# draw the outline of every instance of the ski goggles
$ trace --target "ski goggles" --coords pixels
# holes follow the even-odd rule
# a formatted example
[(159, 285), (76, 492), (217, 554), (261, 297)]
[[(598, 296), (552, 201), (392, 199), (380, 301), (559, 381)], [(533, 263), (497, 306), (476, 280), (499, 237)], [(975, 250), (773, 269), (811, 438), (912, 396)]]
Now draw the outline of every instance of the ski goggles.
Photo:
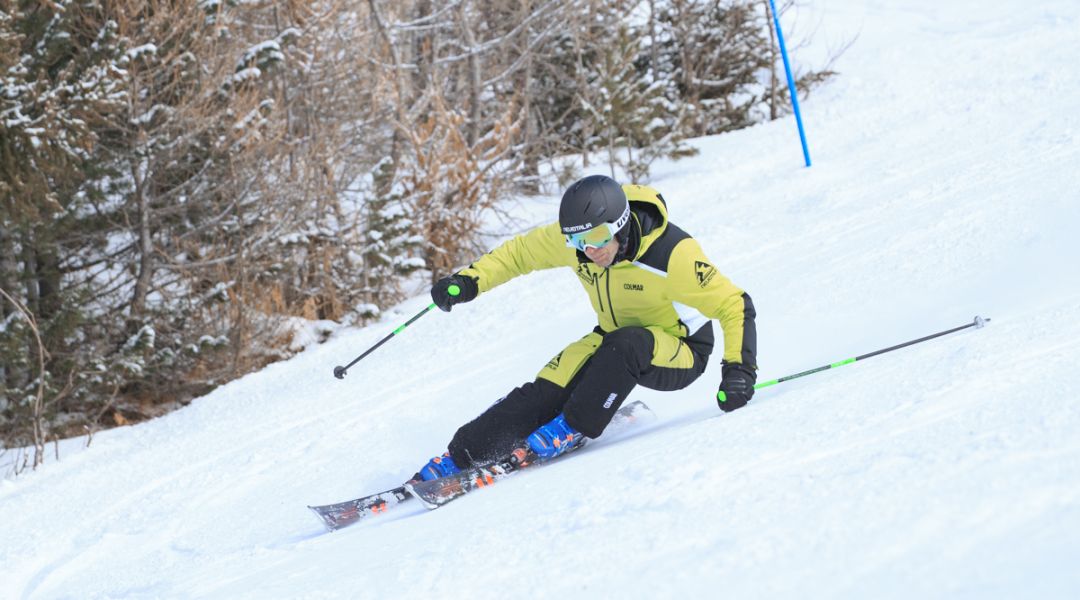
[(590, 247), (598, 249), (608, 244), (627, 223), (630, 217), (630, 211), (628, 205), (618, 220), (612, 223), (604, 223), (583, 231), (564, 234), (568, 246), (583, 252)]

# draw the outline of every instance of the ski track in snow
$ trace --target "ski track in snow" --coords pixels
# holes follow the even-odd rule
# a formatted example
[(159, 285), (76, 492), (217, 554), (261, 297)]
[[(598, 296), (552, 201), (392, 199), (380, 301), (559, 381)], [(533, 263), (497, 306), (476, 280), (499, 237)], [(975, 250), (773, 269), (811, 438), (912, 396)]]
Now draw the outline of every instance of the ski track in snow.
[[(862, 3), (828, 0), (800, 10), (800, 25), (819, 23), (808, 57), (827, 41), (860, 36), (836, 66), (840, 75), (803, 104), (814, 168), (802, 168), (793, 118), (697, 141), (699, 156), (654, 167), (652, 182), (668, 199), (673, 221), (696, 236), (719, 269), (752, 294), (759, 311), (760, 380), (783, 376), (966, 323), (976, 314), (993, 319), (983, 330), (970, 330), (760, 391), (749, 407), (725, 416), (714, 407), (719, 357), (700, 380), (682, 393), (633, 392), (660, 417), (655, 423), (431, 512), (411, 504), (341, 532), (326, 534), (304, 505), (334, 502), (394, 486), (443, 448), (456, 428), (538, 371), (563, 346), (593, 327), (593, 317), (571, 271), (547, 271), (514, 281), (449, 314), (430, 313), (337, 381), (330, 372), (428, 304), (424, 296), (407, 301), (373, 327), (343, 333), (321, 346), (227, 385), (164, 419), (98, 434), (89, 449), (70, 451), (37, 472), (0, 483), (0, 598), (378, 598), (427, 595), (490, 598), (568, 594), (604, 597), (1073, 598), (1080, 596), (1080, 380), (1075, 363), (1080, 350), (1080, 115), (1080, 75), (1074, 56), (1080, 37), (1080, 6), (1075, 2), (880, 0)], [(524, 200), (523, 214), (555, 216), (558, 199)]]

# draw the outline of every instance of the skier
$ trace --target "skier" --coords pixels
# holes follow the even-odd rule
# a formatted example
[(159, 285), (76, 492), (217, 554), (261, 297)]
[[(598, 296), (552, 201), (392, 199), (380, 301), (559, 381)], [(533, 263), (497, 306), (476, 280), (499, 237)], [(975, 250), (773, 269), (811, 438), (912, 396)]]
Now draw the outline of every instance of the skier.
[(516, 388), (472, 421), (458, 429), (444, 454), (430, 460), (417, 475), (425, 481), (451, 475), (473, 466), (481, 466), (505, 457), (524, 442), (545, 459), (560, 455), (587, 437), (598, 438), (636, 384), (660, 391), (680, 390), (695, 381), (704, 371), (715, 342), (711, 319), (719, 320), (724, 339), (719, 407), (726, 412), (745, 406), (753, 395), (756, 378), (756, 313), (750, 297), (717, 270), (692, 237), (669, 221), (665, 199), (653, 188), (639, 185), (621, 185), (609, 177), (594, 174), (572, 184), (562, 196), (558, 222), (542, 226), (509, 240), (464, 269), (437, 282), (430, 291), (434, 302), (444, 312), (515, 277), (540, 269), (567, 267), (574, 268), (599, 319), (596, 329), (572, 343), (543, 367), (535, 380)]

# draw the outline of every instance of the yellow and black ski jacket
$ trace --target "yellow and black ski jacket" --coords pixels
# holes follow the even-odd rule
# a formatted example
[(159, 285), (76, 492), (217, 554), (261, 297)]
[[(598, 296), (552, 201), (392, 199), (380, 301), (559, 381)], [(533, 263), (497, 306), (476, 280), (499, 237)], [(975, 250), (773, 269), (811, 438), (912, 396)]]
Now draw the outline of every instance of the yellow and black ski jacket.
[(738, 363), (756, 371), (756, 347), (755, 310), (749, 296), (718, 271), (695, 240), (680, 228), (669, 222), (666, 202), (654, 188), (637, 185), (623, 185), (633, 213), (628, 256), (620, 255), (609, 268), (601, 268), (575, 249), (568, 246), (557, 222), (535, 228), (502, 244), (459, 273), (476, 279), (479, 292), (483, 293), (513, 278), (537, 270), (564, 266), (574, 269), (597, 314), (600, 333), (628, 326), (656, 326), (683, 340), (696, 352), (707, 358), (715, 343), (710, 319), (718, 320), (724, 333), (724, 363)]

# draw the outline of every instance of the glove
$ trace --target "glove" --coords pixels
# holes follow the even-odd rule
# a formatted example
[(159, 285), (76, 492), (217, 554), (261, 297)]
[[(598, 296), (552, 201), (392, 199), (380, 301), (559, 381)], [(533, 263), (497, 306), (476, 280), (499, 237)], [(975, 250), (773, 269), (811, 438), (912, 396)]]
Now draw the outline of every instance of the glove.
[(754, 393), (754, 385), (756, 381), (756, 376), (752, 369), (741, 364), (727, 363), (722, 368), (723, 377), (717, 394), (718, 406), (725, 412), (730, 412), (745, 406), (750, 400)]
[(473, 278), (457, 274), (442, 278), (436, 282), (430, 291), (433, 301), (442, 311), (449, 312), (453, 305), (471, 301), (476, 298), (478, 291), (477, 281)]

